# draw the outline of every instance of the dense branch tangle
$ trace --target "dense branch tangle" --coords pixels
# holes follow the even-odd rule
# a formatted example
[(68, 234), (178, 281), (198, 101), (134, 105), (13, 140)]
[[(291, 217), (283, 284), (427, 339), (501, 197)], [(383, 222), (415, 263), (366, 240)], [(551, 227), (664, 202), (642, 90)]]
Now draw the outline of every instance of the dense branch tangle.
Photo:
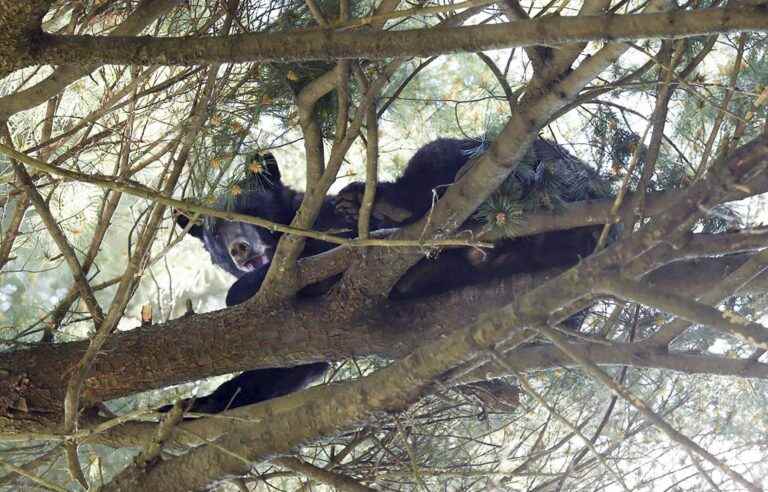
[[(732, 453), (712, 454), (705, 439), (670, 423), (685, 422), (686, 391), (664, 400), (642, 377), (663, 388), (676, 373), (768, 380), (768, 367), (760, 358), (768, 346), (757, 300), (766, 289), (764, 230), (700, 230), (724, 203), (767, 191), (768, 143), (759, 131), (765, 98), (738, 62), (727, 75), (729, 90), (719, 99), (716, 86), (697, 101), (715, 106), (716, 120), (688, 133), (669, 116), (683, 89), (694, 93), (702, 82), (692, 78), (717, 43), (700, 44), (693, 36), (768, 29), (764, 5), (671, 10), (656, 2), (644, 6), (595, 0), (561, 6), (474, 2), (403, 12), (396, 1), (384, 0), (371, 13), (348, 1), (265, 6), (249, 0), (177, 2), (146, 0), (127, 13), (120, 2), (31, 2), (22, 7), (0, 0), (0, 74), (6, 75), (0, 104), (5, 172), (6, 214), (0, 251), (5, 286), (34, 282), (28, 271), (48, 269), (42, 250), (57, 262), (45, 282), (65, 286), (44, 313), (25, 314), (16, 306), (0, 360), (0, 434), (7, 439), (65, 443), (68, 470), (80, 483), (93, 482), (77, 455), (78, 444), (143, 447), (142, 459), (125, 467), (105, 489), (182, 490), (201, 488), (228, 475), (247, 475), (243, 488), (257, 479), (250, 466), (322, 438), (344, 452), (324, 455), (323, 446), (307, 447), (302, 457), (272, 459), (285, 475), (325, 482), (342, 490), (370, 490), (382, 485), (431, 487), (456, 464), (470, 470), (482, 459), (441, 453), (440, 424), (448, 437), (467, 432), (466, 450), (481, 450), (476, 414), (502, 429), (514, 418), (521, 433), (500, 446), (506, 456), (520, 456), (514, 468), (487, 467), (462, 478), (461, 488), (487, 487), (498, 473), (522, 484), (530, 468), (551, 473), (559, 487), (600, 488), (611, 478), (631, 488), (617, 434), (628, 440), (656, 425), (690, 458), (698, 482), (756, 490), (761, 469), (739, 466)], [(430, 246), (481, 246), (498, 238), (481, 225), (469, 234), (461, 226), (518, 165), (541, 130), (558, 138), (561, 113), (586, 102), (599, 109), (574, 134), (612, 156), (620, 199), (569, 204), (562, 210), (529, 212), (512, 234), (525, 235), (595, 224), (624, 224), (623, 238), (575, 266), (494, 280), (426, 298), (393, 301), (387, 294)], [(448, 113), (437, 107), (427, 120), (407, 98), (424, 93), (415, 83), (434, 78), (450, 88), (455, 82), (443, 57), (412, 70), (409, 57), (523, 46), (526, 53), (485, 53), (474, 71), (494, 82), (481, 91), (505, 96), (484, 110), (455, 108), (457, 134), (480, 115), (503, 127), (488, 150), (472, 163), (423, 219), (399, 230), (367, 231), (375, 201), (374, 192), (397, 139), (411, 145), (420, 124), (445, 129)], [(164, 234), (168, 204), (190, 212), (244, 220), (284, 232), (261, 292), (244, 306), (178, 317), (178, 269), (164, 279), (160, 266), (176, 267), (179, 237)], [(336, 380), (353, 379), (226, 412), (215, 418), (179, 422), (180, 406), (159, 427), (140, 412), (111, 417), (97, 407), (102, 401), (239, 370), (290, 366), (319, 361), (338, 361)], [(231, 185), (250, 149), (269, 150), (290, 161), (282, 146), (300, 138), (308, 192), (290, 225), (212, 209), (206, 199)], [(364, 147), (366, 165), (355, 168), (367, 184), (357, 240), (313, 229), (325, 196)], [(649, 146), (630, 144), (625, 163), (605, 143), (630, 125), (598, 99), (610, 85), (634, 82), (654, 89), (658, 101), (649, 117)], [(548, 403), (523, 402), (531, 411), (496, 416), (493, 400), (465, 388), (490, 378), (528, 372), (527, 392)], [(41, 476), (52, 458), (43, 453), (10, 469), (5, 484), (24, 477), (46, 488), (60, 487), (62, 475)], [(633, 72), (622, 66), (627, 39), (681, 38), (674, 43), (648, 43), (651, 62)], [(579, 333), (554, 331), (550, 326), (600, 299), (601, 304)], [(665, 141), (690, 150), (699, 166), (675, 182), (668, 177), (684, 167), (664, 154)], [(756, 65), (764, 48), (760, 34), (744, 34), (734, 52)], [(339, 274), (343, 277), (328, 293), (310, 300), (296, 295), (303, 287)], [(615, 394), (599, 424), (571, 404), (600, 405), (605, 387)], [(342, 245), (317, 257), (300, 258), (308, 236)], [(133, 314), (140, 303), (154, 304), (157, 316), (139, 328)], [(722, 330), (729, 356), (709, 350), (715, 339), (701, 326)], [(435, 95), (460, 101), (486, 81)], [(742, 106), (731, 104), (736, 86), (755, 96)], [(566, 467), (554, 456), (577, 436)], [(75, 204), (93, 183), (102, 188), (90, 203)], [(371, 354), (395, 361), (372, 372)], [(625, 427), (615, 419), (616, 404), (627, 404)], [(162, 446), (174, 447), (177, 456), (158, 459)], [(606, 373), (604, 366), (623, 366), (620, 378)], [(600, 152), (579, 152), (600, 164)], [(527, 488), (552, 486), (540, 477)], [(482, 134), (482, 123), (466, 133)], [(225, 287), (209, 295), (221, 300)], [(727, 311), (714, 307), (730, 299)]]

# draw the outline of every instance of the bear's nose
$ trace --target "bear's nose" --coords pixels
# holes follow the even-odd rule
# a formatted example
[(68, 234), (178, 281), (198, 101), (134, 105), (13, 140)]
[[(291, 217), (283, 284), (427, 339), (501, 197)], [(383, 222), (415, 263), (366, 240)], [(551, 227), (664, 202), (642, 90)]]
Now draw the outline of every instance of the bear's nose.
[(230, 248), (230, 252), (233, 258), (246, 258), (248, 254), (250, 249), (248, 243), (241, 241), (237, 241), (232, 244)]

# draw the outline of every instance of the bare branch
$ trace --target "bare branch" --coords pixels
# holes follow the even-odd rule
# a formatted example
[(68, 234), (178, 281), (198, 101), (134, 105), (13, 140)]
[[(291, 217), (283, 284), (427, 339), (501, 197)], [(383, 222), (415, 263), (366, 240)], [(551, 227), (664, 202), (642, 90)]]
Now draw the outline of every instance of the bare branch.
[[(623, 41), (650, 38), (677, 38), (744, 31), (765, 32), (768, 28), (768, 15), (763, 8), (749, 6), (649, 14), (598, 16), (554, 17), (503, 24), (464, 27), (451, 29), (431, 30), (383, 31), (374, 37), (365, 32), (305, 31), (282, 34), (244, 34), (220, 38), (163, 38), (64, 36), (45, 34), (39, 39), (34, 64), (64, 64), (79, 63), (98, 64), (191, 65), (203, 63), (235, 63), (259, 61), (281, 61), (334, 60), (356, 58), (380, 59), (392, 57), (408, 57), (538, 45), (556, 45), (601, 40)], [(14, 69), (32, 64), (32, 59), (26, 58), (18, 61)]]
[(673, 314), (694, 323), (711, 326), (733, 335), (756, 347), (768, 350), (768, 331), (762, 324), (750, 321), (731, 311), (720, 311), (710, 306), (690, 300), (684, 296), (672, 292), (659, 290), (643, 284), (616, 276), (602, 278), (597, 287), (598, 291), (638, 302)]
[(548, 338), (561, 350), (580, 365), (590, 376), (601, 382), (614, 393), (622, 398), (638, 410), (649, 421), (666, 434), (669, 439), (686, 449), (702, 457), (738, 483), (747, 490), (755, 492), (760, 492), (761, 488), (746, 479), (739, 473), (705, 449), (673, 427), (642, 400), (632, 394), (622, 385), (618, 383), (593, 362), (574, 352), (569, 352), (564, 337), (555, 330), (547, 326), (538, 326), (537, 329)]

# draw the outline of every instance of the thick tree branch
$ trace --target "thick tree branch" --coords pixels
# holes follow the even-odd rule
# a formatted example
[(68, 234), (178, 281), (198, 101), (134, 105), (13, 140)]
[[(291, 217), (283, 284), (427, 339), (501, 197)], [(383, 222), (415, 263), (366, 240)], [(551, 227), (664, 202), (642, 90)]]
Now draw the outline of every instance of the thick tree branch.
[[(70, 84), (97, 68), (97, 64), (89, 64), (87, 60), (74, 59), (72, 65), (60, 66), (50, 76), (31, 87), (0, 98), (0, 119), (4, 119), (13, 114), (33, 107), (46, 101), (60, 92)], [(111, 36), (127, 36), (137, 34), (165, 13), (178, 4), (177, 0), (146, 0), (119, 26), (112, 31)], [(28, 65), (39, 64), (36, 52), (40, 46), (40, 39), (44, 33), (17, 37), (16, 43), (27, 43), (17, 51), (5, 51), (0, 45), (0, 75), (4, 69), (12, 70)], [(12, 0), (4, 0), (0, 8), (0, 15), (14, 15), (19, 6), (27, 4), (47, 4), (51, 1), (19, 2)], [(23, 49), (30, 49), (34, 54), (25, 60), (14, 55)], [(0, 27), (4, 19), (0, 17)], [(7, 8), (5, 3), (14, 6)], [(97, 39), (109, 39), (102, 36)], [(62, 65), (60, 62), (53, 65)]]
[[(181, 318), (165, 324), (113, 335), (103, 348), (110, 358), (96, 358), (84, 392), (91, 401), (114, 398), (143, 390), (239, 370), (292, 365), (319, 360), (338, 360), (351, 356), (375, 353), (395, 358), (405, 354), (424, 339), (433, 339), (451, 332), (458, 326), (466, 326), (482, 315), (493, 311), (556, 273), (550, 272), (532, 276), (525, 275), (413, 302), (393, 302), (370, 308), (362, 318), (343, 322), (321, 303), (290, 303), (266, 307), (257, 303), (220, 311)], [(0, 366), (16, 373), (27, 375), (35, 384), (26, 397), (33, 408), (57, 409), (62, 399), (60, 378), (81, 355), (87, 342), (76, 342), (1, 355)], [(705, 262), (703, 267), (689, 270), (684, 262), (673, 263), (650, 276), (659, 286), (672, 285), (682, 293), (710, 285), (745, 259), (731, 256)], [(751, 289), (766, 289), (768, 276), (763, 275), (750, 284)], [(417, 333), (409, 329), (415, 322), (422, 327)], [(8, 421), (7, 429), (12, 430), (19, 422)], [(197, 360), (197, 365), (182, 364), (186, 360)], [(136, 379), (135, 368), (141, 367), (141, 377)]]
[[(437, 341), (419, 345), (417, 349), (388, 367), (362, 379), (333, 387), (323, 387), (265, 402), (243, 411), (266, 410), (271, 417), (267, 428), (265, 418), (243, 425), (236, 422), (230, 423), (229, 433), (212, 446), (198, 448), (181, 457), (164, 462), (144, 475), (136, 473), (130, 483), (143, 488), (177, 490), (202, 487), (212, 480), (231, 473), (242, 473), (249, 463), (276, 452), (283, 452), (300, 443), (360, 422), (378, 412), (401, 410), (420, 395), (438, 377), (468, 361), (453, 378), (485, 361), (480, 355), (502, 343), (510, 349), (530, 339), (532, 335), (522, 327), (539, 326), (555, 312), (590, 292), (599, 282), (606, 268), (625, 263), (641, 255), (659, 243), (659, 238), (674, 236), (687, 229), (701, 214), (700, 207), (727, 194), (726, 188), (715, 189), (728, 176), (731, 186), (747, 186), (755, 174), (765, 171), (764, 141), (743, 147), (731, 160), (718, 163), (708, 175), (681, 195), (670, 212), (652, 221), (630, 237), (585, 260), (562, 275), (513, 300), (502, 308), (485, 315), (467, 329), (460, 329), (448, 336), (425, 339)], [(737, 480), (742, 478), (668, 425), (642, 403), (622, 392), (648, 418), (674, 440), (692, 448)], [(578, 358), (579, 365), (586, 366), (603, 381), (602, 372), (592, 363)], [(542, 325), (541, 330), (561, 348), (561, 337)], [(219, 445), (235, 454), (239, 459), (218, 450)], [(124, 487), (126, 482), (111, 483), (113, 489)]]
[(21, 2), (14, 0), (0, 0), (0, 79), (21, 65), (35, 64), (33, 51), (32, 40), (36, 39), (42, 32), (41, 26), (43, 17), (53, 2), (49, 0), (32, 0)]
[[(768, 268), (768, 249), (764, 249), (739, 267), (720, 282), (709, 284), (706, 292), (701, 295), (693, 296), (701, 303), (713, 306), (718, 304), (728, 297), (740, 291)], [(684, 319), (678, 318), (660, 327), (659, 331), (646, 342), (662, 346), (666, 346), (687, 329), (691, 325)]]
[[(292, 365), (319, 360), (340, 360), (346, 357), (377, 354), (393, 358), (401, 357), (424, 340), (443, 336), (508, 302), (558, 273), (550, 272), (533, 277), (528, 275), (413, 302), (394, 303), (370, 312), (368, 317), (346, 325), (325, 316), (313, 320), (313, 312), (306, 310), (303, 316), (295, 316), (295, 306), (273, 307), (268, 311), (256, 307), (239, 313), (234, 309), (185, 317), (163, 324), (113, 335), (103, 348), (110, 358), (97, 358), (86, 381), (85, 394), (96, 400), (114, 398), (144, 390), (239, 370)], [(27, 397), (32, 408), (57, 409), (63, 396), (60, 377), (80, 356), (87, 346), (87, 342), (74, 342), (7, 354), (0, 358), (0, 367), (27, 375), (35, 384), (35, 389)], [(706, 261), (701, 268), (687, 269), (684, 262), (669, 265), (653, 275), (657, 284), (665, 288), (665, 277), (683, 292), (695, 285), (712, 283), (744, 258), (728, 257)], [(633, 356), (616, 354), (616, 363), (625, 362), (624, 355), (642, 366), (645, 359), (650, 366), (658, 362), (655, 349), (647, 347)], [(550, 356), (533, 355), (521, 357), (520, 371), (536, 366), (537, 357), (543, 357), (541, 367), (551, 367), (547, 361), (557, 364)], [(24, 416), (20, 415), (12, 420), (5, 420), (7, 433), (25, 422)], [(763, 275), (750, 285), (754, 289), (768, 290), (768, 275)], [(596, 346), (590, 354), (597, 361), (611, 362), (611, 355), (600, 355)], [(671, 359), (662, 359), (662, 367), (684, 370)], [(194, 359), (197, 363), (191, 368), (179, 361)], [(416, 321), (422, 328), (415, 332), (410, 328)], [(686, 288), (677, 285), (678, 279), (683, 279)], [(686, 280), (696, 274), (694, 284)], [(664, 275), (668, 269), (675, 271), (673, 275)], [(26, 421), (28, 431), (36, 428)]]
[[(518, 46), (553, 45), (602, 40), (620, 41), (650, 38), (681, 38), (708, 34), (747, 31), (765, 32), (768, 28), (768, 13), (762, 6), (754, 7), (704, 9), (696, 11), (630, 15), (553, 17), (502, 24), (431, 30), (385, 31), (373, 36), (364, 31), (354, 32), (321, 30), (281, 33), (251, 33), (219, 38), (170, 38), (65, 36), (45, 34), (39, 39), (34, 64), (130, 64), (191, 65), (205, 63), (233, 63), (259, 61), (285, 61), (332, 60), (355, 58), (379, 59), (393, 57), (428, 56), (439, 54), (507, 48)], [(20, 61), (15, 68), (33, 64), (28, 56)]]
[[(663, 349), (656, 349), (634, 343), (613, 343), (609, 345), (594, 343), (584, 343), (574, 342), (568, 344), (569, 351), (577, 353), (599, 365), (622, 366), (645, 368), (667, 369), (688, 374), (704, 374), (762, 379), (768, 379), (768, 364), (762, 363), (748, 359), (739, 359), (710, 355), (703, 355), (681, 352), (669, 352)], [(538, 345), (518, 348), (503, 355), (508, 365), (519, 371), (546, 370), (561, 367), (576, 367), (576, 363), (561, 351), (552, 345)], [(466, 381), (488, 379), (488, 372), (482, 373), (468, 373)], [(496, 376), (508, 375), (508, 371), (498, 367), (492, 374)]]
[[(326, 435), (374, 417), (381, 412), (401, 411), (422, 394), (440, 375), (497, 343), (503, 338), (512, 338), (519, 343), (527, 339), (526, 335), (510, 333), (513, 327), (529, 323), (542, 315), (541, 308), (527, 304), (524, 309), (506, 308), (504, 314), (505, 322), (500, 323), (495, 319), (486, 319), (434, 342), (423, 345), (408, 355), (387, 367), (361, 379), (343, 384), (314, 387), (306, 391), (267, 401), (258, 405), (233, 410), (231, 415), (242, 415), (246, 412), (249, 419), (228, 421), (229, 432), (213, 445), (199, 447), (182, 456), (162, 462), (146, 473), (134, 468), (134, 473), (124, 480), (109, 484), (104, 490), (124, 490), (129, 487), (145, 490), (185, 490), (202, 488), (212, 481), (231, 474), (241, 474), (250, 468), (251, 463), (272, 454), (287, 451), (300, 443)], [(220, 447), (229, 451), (223, 454)]]
[[(665, 350), (632, 343), (595, 343), (571, 342), (567, 344), (569, 352), (577, 353), (601, 366), (627, 366), (637, 368), (664, 369), (686, 374), (728, 376), (753, 379), (768, 379), (768, 364), (749, 359), (738, 359), (712, 355), (703, 355), (681, 352), (669, 352)], [(505, 368), (491, 362), (467, 373), (459, 380), (462, 384), (486, 380), (490, 377), (511, 376), (510, 368), (520, 372), (543, 371), (567, 367), (574, 368), (577, 364), (552, 344), (537, 344), (519, 347), (504, 353)], [(142, 447), (157, 430), (157, 424), (125, 420), (124, 424), (112, 427), (106, 432), (94, 432), (83, 440), (87, 442), (114, 447)], [(228, 417), (243, 418), (255, 418), (250, 407), (220, 414), (221, 418), (183, 422), (182, 426), (207, 439), (216, 439), (227, 430)], [(178, 434), (167, 445), (181, 449), (196, 445), (199, 441), (183, 434)], [(56, 436), (46, 436), (54, 441)]]
[[(494, 311), (512, 299), (523, 309), (533, 309), (550, 314), (561, 308), (563, 299), (572, 300), (584, 295), (584, 288), (594, 284), (592, 277), (607, 266), (624, 263), (647, 251), (682, 225), (691, 224), (711, 202), (750, 186), (752, 181), (737, 182), (722, 187), (724, 168), (732, 181), (761, 171), (765, 164), (765, 142), (757, 141), (746, 145), (679, 196), (666, 213), (661, 214), (641, 231), (586, 260), (555, 282), (548, 282), (525, 295), (516, 295), (532, 277), (522, 276), (517, 287), (504, 281), (413, 302), (387, 302), (370, 306), (360, 318), (340, 320), (333, 306), (322, 302), (294, 302), (265, 306), (255, 302), (222, 311), (187, 317), (156, 327), (117, 334), (109, 339), (103, 348), (111, 357), (96, 358), (83, 395), (94, 401), (122, 396), (137, 391), (237, 370), (283, 366), (319, 360), (336, 360), (353, 355), (379, 353), (396, 357), (404, 354), (425, 339), (435, 339), (473, 322), (481, 315), (504, 325), (509, 314), (506, 310)], [(2, 355), (0, 365), (12, 373), (25, 374), (34, 383), (25, 396), (33, 408), (57, 409), (62, 397), (60, 378), (82, 354), (85, 341)], [(132, 367), (141, 367), (141, 380), (125, 377)], [(9, 432), (24, 420), (3, 419)], [(252, 321), (257, 319), (265, 326), (280, 327), (280, 330), (263, 330)], [(416, 323), (424, 328), (417, 333), (409, 328)], [(189, 360), (197, 361), (196, 367), (181, 363)]]

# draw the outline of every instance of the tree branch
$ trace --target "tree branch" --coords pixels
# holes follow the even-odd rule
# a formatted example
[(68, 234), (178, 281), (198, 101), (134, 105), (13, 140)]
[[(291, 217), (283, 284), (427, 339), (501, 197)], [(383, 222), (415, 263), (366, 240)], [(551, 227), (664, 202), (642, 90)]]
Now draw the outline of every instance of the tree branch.
[[(485, 315), (467, 329), (462, 329), (443, 337), (425, 337), (435, 342), (424, 344), (389, 366), (357, 381), (334, 386), (320, 387), (233, 411), (233, 416), (242, 412), (255, 419), (244, 425), (235, 421), (229, 423), (227, 435), (218, 440), (216, 447), (208, 446), (194, 449), (185, 455), (162, 463), (142, 476), (134, 472), (132, 482), (146, 489), (178, 490), (201, 487), (225, 474), (243, 473), (244, 461), (254, 461), (272, 453), (285, 451), (300, 443), (360, 422), (382, 411), (399, 411), (420, 396), (436, 378), (465, 363), (458, 373), (450, 374), (454, 378), (484, 362), (480, 355), (502, 343), (511, 349), (529, 340), (532, 334), (522, 327), (538, 325), (571, 301), (582, 297), (598, 284), (602, 273), (606, 268), (632, 260), (646, 252), (663, 237), (674, 235), (688, 227), (701, 213), (699, 206), (708, 204), (706, 197), (716, 199), (727, 192), (722, 189), (713, 189), (726, 172), (734, 181), (733, 186), (747, 186), (753, 174), (765, 171), (764, 147), (759, 143), (746, 146), (735, 154), (731, 160), (721, 162), (702, 180), (679, 197), (673, 211), (653, 220), (632, 236), (587, 259), (564, 274), (513, 300), (502, 308)], [(638, 400), (615, 386), (610, 386), (638, 407), (644, 415), (674, 440), (695, 451), (744, 485), (751, 485), (738, 474), (675, 430)], [(591, 362), (577, 358), (580, 365), (587, 367), (603, 381), (603, 373)], [(562, 348), (561, 337), (542, 325), (541, 329)], [(233, 452), (239, 459), (219, 451), (219, 446)], [(263, 411), (274, 418), (266, 419), (253, 415)], [(114, 489), (121, 487), (119, 482), (110, 485)]]
[(293, 457), (279, 458), (273, 459), (272, 462), (279, 465), (294, 471), (301, 473), (310, 479), (324, 483), (341, 492), (377, 492), (373, 489), (363, 485), (351, 478), (332, 471), (317, 467), (311, 464)]
[(536, 328), (548, 338), (561, 350), (578, 364), (589, 375), (602, 383), (614, 393), (622, 398), (640, 412), (644, 418), (664, 433), (672, 441), (676, 443), (686, 450), (693, 452), (702, 457), (747, 490), (754, 492), (761, 492), (762, 489), (746, 479), (729, 465), (677, 430), (652, 409), (648, 404), (634, 395), (624, 386), (615, 381), (592, 361), (583, 357), (579, 353), (569, 352), (565, 338), (552, 328), (545, 326), (540, 326)]
[[(768, 28), (768, 14), (764, 7), (748, 6), (648, 14), (599, 16), (553, 17), (500, 24), (432, 30), (383, 31), (372, 37), (365, 31), (358, 32), (317, 30), (283, 33), (250, 33), (219, 38), (207, 37), (171, 38), (68, 36), (45, 34), (39, 39), (33, 64), (130, 64), (189, 65), (205, 63), (229, 63), (274, 61), (278, 62), (320, 60), (331, 61), (354, 58), (380, 59), (392, 57), (408, 57), (538, 45), (556, 45), (601, 40), (622, 41), (650, 38), (681, 38), (708, 34), (747, 31), (765, 32)], [(15, 68), (31, 65), (33, 61), (28, 57), (18, 61)]]
[[(88, 64), (87, 60), (71, 59), (72, 64), (58, 67), (50, 76), (31, 87), (0, 98), (0, 119), (4, 119), (13, 114), (33, 107), (44, 102), (65, 89), (68, 85), (86, 75), (97, 68), (97, 64)], [(153, 22), (159, 17), (178, 4), (177, 0), (146, 0), (119, 26), (112, 31), (111, 36), (127, 36), (137, 34)], [(0, 49), (0, 74), (6, 66), (11, 69), (16, 69), (29, 64), (40, 64), (35, 53), (27, 60), (14, 58), (15, 51)], [(8, 14), (12, 15), (17, 6), (28, 4), (52, 3), (50, 1), (20, 2), (13, 0), (4, 0), (3, 2), (14, 6), (11, 10), (4, 5), (0, 5), (0, 16)], [(27, 36), (19, 37), (17, 42), (26, 41), (34, 53), (39, 46), (41, 33), (33, 37)], [(96, 39), (110, 39), (107, 35)], [(0, 17), (0, 27), (4, 19)], [(62, 65), (60, 62), (53, 65)]]
[[(503, 130), (486, 152), (465, 166), (466, 171), (446, 192), (426, 217), (400, 231), (396, 236), (400, 238), (440, 238), (455, 231), (507, 177), (516, 167), (535, 138), (538, 131), (554, 113), (575, 97), (585, 86), (619, 57), (627, 49), (624, 45), (613, 43), (604, 47), (546, 93), (514, 112)], [(404, 252), (395, 256), (390, 254), (385, 261), (380, 251), (374, 251), (363, 260), (359, 261), (348, 270), (343, 279), (339, 294), (342, 304), (350, 305), (350, 299), (357, 300), (356, 304), (360, 304), (362, 300), (385, 296), (404, 273), (419, 260), (419, 256), (413, 252)], [(647, 6), (648, 10), (656, 8), (656, 1)]]
[(601, 280), (596, 287), (598, 291), (657, 308), (684, 319), (690, 322), (713, 327), (739, 338), (745, 342), (758, 348), (768, 350), (768, 331), (762, 324), (750, 321), (729, 310), (721, 311), (705, 304), (693, 301), (679, 294), (649, 286), (642, 282), (637, 282), (616, 276), (607, 276)]

